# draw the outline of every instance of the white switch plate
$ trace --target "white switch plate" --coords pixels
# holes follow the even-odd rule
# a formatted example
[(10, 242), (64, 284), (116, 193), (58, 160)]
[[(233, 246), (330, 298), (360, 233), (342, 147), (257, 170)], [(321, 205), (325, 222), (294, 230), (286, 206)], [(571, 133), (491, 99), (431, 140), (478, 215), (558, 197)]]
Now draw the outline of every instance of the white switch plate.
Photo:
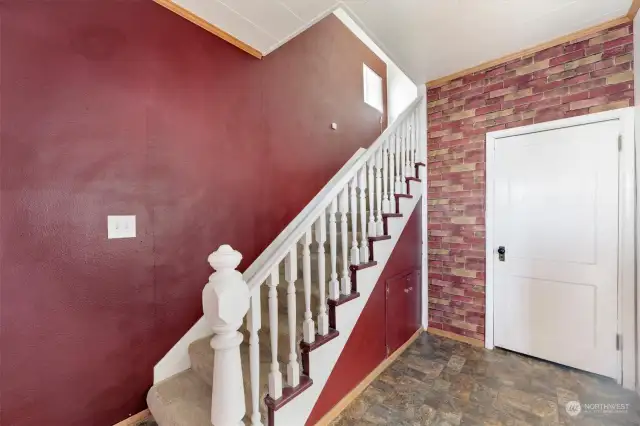
[(131, 238), (136, 238), (136, 215), (108, 215), (108, 239)]

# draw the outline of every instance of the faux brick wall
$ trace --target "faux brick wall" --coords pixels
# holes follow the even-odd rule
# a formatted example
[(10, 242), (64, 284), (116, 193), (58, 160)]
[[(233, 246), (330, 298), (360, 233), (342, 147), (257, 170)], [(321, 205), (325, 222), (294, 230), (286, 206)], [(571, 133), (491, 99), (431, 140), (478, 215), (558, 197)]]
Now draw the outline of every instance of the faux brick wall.
[(440, 87), (428, 88), (429, 217), (428, 224), (429, 252), (429, 326), (474, 338), (484, 340), (485, 325), (485, 136), (487, 132), (625, 107), (634, 105), (632, 25), (627, 24), (588, 36), (457, 79)]

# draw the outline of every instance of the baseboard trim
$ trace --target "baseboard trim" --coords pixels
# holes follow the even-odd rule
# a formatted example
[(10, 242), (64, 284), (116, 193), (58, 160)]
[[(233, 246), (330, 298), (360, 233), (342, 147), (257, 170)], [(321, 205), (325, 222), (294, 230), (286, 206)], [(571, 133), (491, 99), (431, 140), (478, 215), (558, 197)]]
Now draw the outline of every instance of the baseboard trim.
[(141, 421), (145, 420), (151, 417), (151, 414), (148, 408), (114, 425), (115, 426), (134, 426), (138, 425)]
[(479, 347), (483, 347), (485, 346), (483, 341), (465, 336), (463, 336), (450, 332), (443, 330), (432, 328), (430, 327), (426, 329), (427, 333), (454, 340), (465, 343), (475, 346)]
[(419, 328), (410, 339), (392, 354), (388, 357), (352, 390), (342, 399), (326, 414), (314, 425), (316, 426), (327, 426), (345, 410), (349, 405), (352, 402), (385, 370), (417, 339), (424, 330)]

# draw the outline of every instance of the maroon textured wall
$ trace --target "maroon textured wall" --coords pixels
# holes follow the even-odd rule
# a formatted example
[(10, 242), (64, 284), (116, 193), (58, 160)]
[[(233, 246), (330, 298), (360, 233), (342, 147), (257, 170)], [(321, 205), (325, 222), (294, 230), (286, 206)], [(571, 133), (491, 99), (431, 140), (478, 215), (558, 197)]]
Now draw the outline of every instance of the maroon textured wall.
[[(201, 315), (201, 291), (211, 271), (206, 262), (207, 255), (225, 242), (244, 253), (243, 270), (358, 148), (372, 143), (380, 132), (379, 113), (362, 102), (362, 62), (385, 76), (385, 66), (332, 15), (260, 62), (149, 0), (110, 1), (60, 0), (56, 2), (9, 0), (0, 2), (1, 34), (1, 225), (0, 301), (2, 331), (0, 377), (2, 400), (0, 424), (8, 426), (109, 425), (145, 408), (144, 396), (152, 382), (152, 367)], [(107, 214), (137, 214), (137, 239), (106, 240)], [(339, 123), (338, 131), (330, 131), (331, 121)]]
[[(411, 216), (404, 230), (356, 324), (340, 356), (305, 425), (314, 425), (383, 361), (387, 357), (386, 340), (386, 281), (399, 274), (421, 269), (421, 233), (423, 227), (421, 223), (421, 202), (419, 202)], [(421, 297), (418, 291), (416, 296)]]

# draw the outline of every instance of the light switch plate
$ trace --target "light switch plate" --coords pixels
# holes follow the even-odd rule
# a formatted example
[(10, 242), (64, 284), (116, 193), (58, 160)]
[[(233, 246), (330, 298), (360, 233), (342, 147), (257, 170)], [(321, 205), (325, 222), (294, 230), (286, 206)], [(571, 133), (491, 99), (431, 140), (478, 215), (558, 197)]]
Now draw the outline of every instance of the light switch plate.
[(108, 215), (108, 239), (131, 238), (136, 238), (136, 215)]

